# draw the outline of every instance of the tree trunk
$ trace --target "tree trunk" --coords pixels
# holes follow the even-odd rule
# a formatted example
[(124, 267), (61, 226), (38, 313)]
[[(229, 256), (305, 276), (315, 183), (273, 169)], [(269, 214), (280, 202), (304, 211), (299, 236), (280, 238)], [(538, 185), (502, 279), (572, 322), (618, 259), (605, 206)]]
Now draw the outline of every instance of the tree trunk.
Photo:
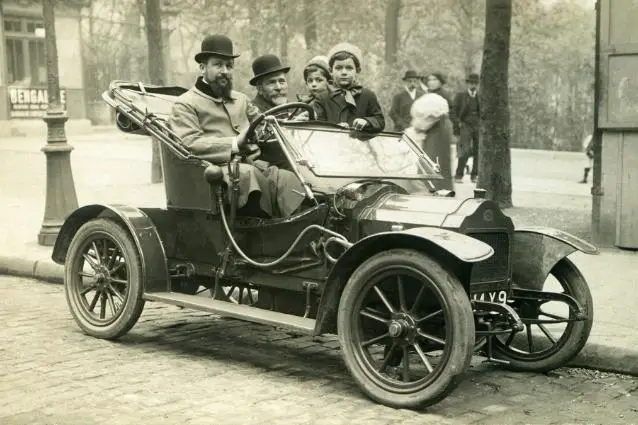
[(162, 27), (160, 4), (160, 0), (146, 0), (146, 5), (145, 24), (148, 48), (148, 71), (151, 83), (157, 85), (165, 85), (165, 72), (163, 48)]
[(385, 60), (388, 65), (393, 65), (396, 63), (398, 48), (399, 50), (399, 19), (401, 4), (401, 0), (389, 0), (386, 7), (385, 24)]
[(305, 21), (304, 34), (307, 51), (308, 50), (312, 52), (316, 45), (317, 41), (317, 26), (316, 9), (315, 0), (304, 0), (304, 15)]
[(486, 12), (484, 50), (481, 74), (481, 93), (480, 97), (483, 126), (479, 156), (479, 176), (478, 187), (487, 190), (487, 198), (498, 203), (501, 208), (512, 208), (511, 157), (509, 143), (508, 69), (509, 61), (512, 8), (511, 0), (486, 0)]
[(460, 5), (461, 11), (460, 12), (461, 20), (460, 24), (461, 26), (461, 31), (460, 31), (463, 55), (463, 67), (466, 76), (474, 71), (474, 57), (475, 55), (473, 38), (474, 34), (474, 12), (477, 4), (473, 2), (467, 2), (461, 1)]
[(253, 59), (259, 56), (259, 47), (260, 31), (257, 29), (261, 27), (259, 12), (259, 9), (249, 4), (248, 8), (249, 18), (249, 25), (250, 47)]
[(278, 0), (277, 5), (277, 13), (279, 21), (280, 28), (279, 35), (279, 55), (282, 63), (288, 63), (288, 45), (289, 39), (288, 35), (287, 18), (287, 6), (285, 0)]
[[(146, 0), (145, 24), (148, 49), (148, 71), (151, 84), (160, 85), (165, 85), (165, 73), (163, 47), (162, 26), (160, 4), (160, 0)], [(158, 140), (151, 138), (152, 150), (151, 177), (151, 183), (158, 183), (163, 181), (160, 157), (160, 148)]]

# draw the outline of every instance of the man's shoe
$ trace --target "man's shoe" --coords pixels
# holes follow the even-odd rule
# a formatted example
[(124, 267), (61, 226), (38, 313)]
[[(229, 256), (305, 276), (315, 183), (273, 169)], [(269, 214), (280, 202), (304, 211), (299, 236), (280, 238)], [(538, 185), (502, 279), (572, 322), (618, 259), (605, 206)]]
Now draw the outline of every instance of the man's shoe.
[(471, 181), (472, 183), (476, 183), (477, 179), (477, 177), (471, 177)]

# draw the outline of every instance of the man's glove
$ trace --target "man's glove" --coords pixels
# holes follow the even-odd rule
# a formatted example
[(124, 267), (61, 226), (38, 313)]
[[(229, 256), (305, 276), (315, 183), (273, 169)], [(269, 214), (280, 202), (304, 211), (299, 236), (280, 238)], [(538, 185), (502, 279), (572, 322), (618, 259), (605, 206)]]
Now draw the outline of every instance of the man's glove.
[(259, 147), (255, 144), (246, 144), (243, 149), (243, 153), (246, 159), (251, 162), (256, 160), (257, 159), (261, 156), (261, 151)]
[(233, 144), (233, 152), (237, 153), (238, 152), (243, 152), (245, 146), (246, 146), (247, 142), (247, 138), (248, 130), (250, 126), (246, 126), (235, 138)]

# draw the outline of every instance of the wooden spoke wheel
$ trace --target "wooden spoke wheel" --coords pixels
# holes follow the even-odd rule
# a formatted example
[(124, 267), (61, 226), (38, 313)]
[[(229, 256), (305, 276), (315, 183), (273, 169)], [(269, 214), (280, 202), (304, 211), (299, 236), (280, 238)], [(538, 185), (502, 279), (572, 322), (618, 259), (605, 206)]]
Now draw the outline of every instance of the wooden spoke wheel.
[(66, 259), (64, 288), (67, 302), (72, 315), (79, 326), (86, 334), (99, 338), (115, 339), (123, 335), (131, 329), (137, 321), (144, 307), (141, 261), (137, 248), (129, 232), (119, 224), (109, 219), (94, 219), (81, 226), (70, 244)]
[(468, 296), (458, 279), (425, 254), (412, 250), (394, 249), (373, 256), (356, 269), (346, 284), (340, 302), (338, 314), (338, 332), (345, 362), (351, 374), (364, 393), (380, 403), (397, 408), (417, 408), (433, 404), (441, 400), (456, 387), (471, 361), (475, 332), (472, 308)]
[(228, 286), (223, 286), (222, 289), (225, 297), (228, 301), (236, 304), (240, 304), (244, 305), (253, 306), (257, 303), (258, 299), (258, 295), (259, 291), (254, 285), (248, 284), (235, 284)]
[(586, 319), (576, 321), (576, 313), (565, 302), (521, 299), (512, 298), (512, 306), (519, 314), (525, 326), (523, 331), (513, 335), (501, 335), (494, 338), (494, 356), (510, 362), (506, 367), (514, 370), (523, 371), (546, 372), (564, 365), (581, 351), (589, 336), (593, 322), (593, 301), (587, 282), (571, 261), (565, 257), (555, 265), (544, 285), (543, 291), (561, 293), (571, 296), (584, 308)]

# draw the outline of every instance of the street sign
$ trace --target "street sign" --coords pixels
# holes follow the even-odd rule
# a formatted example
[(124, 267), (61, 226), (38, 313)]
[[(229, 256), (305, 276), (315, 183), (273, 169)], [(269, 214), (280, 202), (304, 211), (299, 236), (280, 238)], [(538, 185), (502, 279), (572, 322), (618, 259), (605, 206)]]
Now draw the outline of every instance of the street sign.
[[(44, 117), (48, 106), (48, 90), (44, 88), (16, 87), (8, 87), (9, 97), (9, 119), (20, 118), (40, 118)], [(66, 91), (60, 88), (60, 100), (63, 107), (66, 111)]]

